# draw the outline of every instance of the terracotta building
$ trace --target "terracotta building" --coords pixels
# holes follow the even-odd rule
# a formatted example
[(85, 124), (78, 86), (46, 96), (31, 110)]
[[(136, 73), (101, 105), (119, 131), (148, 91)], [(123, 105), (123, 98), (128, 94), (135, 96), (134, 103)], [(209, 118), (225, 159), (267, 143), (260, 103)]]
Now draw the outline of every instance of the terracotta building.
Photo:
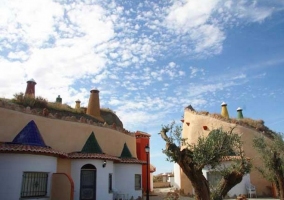
[[(184, 111), (184, 118), (181, 120), (183, 124), (182, 137), (187, 138), (187, 142), (192, 143), (196, 143), (200, 136), (206, 136), (214, 129), (221, 128), (225, 131), (231, 130), (234, 126), (234, 132), (240, 135), (243, 142), (243, 148), (247, 157), (251, 159), (253, 166), (251, 172), (243, 177), (243, 181), (230, 190), (231, 191), (227, 194), (232, 197), (235, 195), (243, 194), (247, 194), (246, 184), (250, 183), (256, 186), (256, 192), (258, 196), (272, 196), (272, 192), (271, 183), (265, 179), (263, 177), (255, 168), (255, 167), (260, 166), (262, 162), (258, 156), (258, 152), (253, 148), (253, 138), (259, 136), (263, 136), (268, 140), (271, 133), (268, 129), (267, 131), (249, 125), (245, 123), (242, 123), (244, 119), (242, 109), (238, 107), (236, 114), (236, 119), (229, 119), (229, 113), (227, 108), (227, 104), (223, 102), (221, 105), (221, 115), (212, 114), (205, 112), (197, 112), (190, 106), (186, 107)], [(186, 194), (194, 194), (194, 190), (189, 180), (178, 165), (176, 163), (174, 167), (175, 181), (175, 187), (182, 190)], [(214, 174), (209, 171), (208, 165), (203, 171), (204, 175), (209, 181), (210, 177), (214, 177)], [(227, 165), (231, 163), (225, 160), (223, 164)], [(260, 125), (263, 126), (263, 125), (260, 121)]]

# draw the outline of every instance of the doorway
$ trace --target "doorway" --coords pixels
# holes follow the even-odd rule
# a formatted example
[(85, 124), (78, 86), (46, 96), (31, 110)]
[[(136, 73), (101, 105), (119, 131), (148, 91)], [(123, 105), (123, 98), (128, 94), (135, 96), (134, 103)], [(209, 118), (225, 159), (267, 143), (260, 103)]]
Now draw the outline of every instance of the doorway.
[(96, 168), (94, 165), (90, 164), (86, 164), (81, 168), (80, 181), (80, 200), (96, 200)]

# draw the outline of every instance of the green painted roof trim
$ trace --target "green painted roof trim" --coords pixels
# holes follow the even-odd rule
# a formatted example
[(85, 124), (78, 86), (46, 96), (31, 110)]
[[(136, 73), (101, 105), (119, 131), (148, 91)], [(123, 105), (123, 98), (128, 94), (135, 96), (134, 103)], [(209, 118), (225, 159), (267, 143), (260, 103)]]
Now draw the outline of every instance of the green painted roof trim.
[(133, 158), (131, 153), (126, 143), (124, 143), (124, 145), (120, 158)]
[(93, 131), (87, 140), (81, 151), (81, 153), (92, 153), (103, 154), (103, 152), (100, 146), (95, 137), (94, 133)]

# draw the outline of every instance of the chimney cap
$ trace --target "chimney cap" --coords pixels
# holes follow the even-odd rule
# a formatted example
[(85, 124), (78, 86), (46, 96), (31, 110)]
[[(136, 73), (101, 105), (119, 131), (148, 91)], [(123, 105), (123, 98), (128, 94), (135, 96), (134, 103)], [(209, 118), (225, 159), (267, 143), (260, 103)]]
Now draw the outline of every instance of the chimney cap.
[(27, 81), (28, 82), (32, 82), (36, 83), (34, 79), (33, 78)]
[(81, 102), (78, 98), (75, 102)]
[(237, 111), (242, 111), (242, 109), (243, 108), (239, 107), (238, 106)]
[(221, 106), (226, 106), (228, 105), (224, 102), (222, 102)]
[(95, 88), (93, 89), (91, 89), (90, 92), (93, 93), (99, 93), (99, 90)]

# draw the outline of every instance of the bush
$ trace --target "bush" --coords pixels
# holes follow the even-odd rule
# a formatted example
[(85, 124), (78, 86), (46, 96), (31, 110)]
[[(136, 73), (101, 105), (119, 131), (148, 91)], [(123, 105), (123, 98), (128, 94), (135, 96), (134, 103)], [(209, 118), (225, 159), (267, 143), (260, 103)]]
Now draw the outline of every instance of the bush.
[(17, 93), (15, 94), (14, 95), (14, 99), (11, 100), (15, 103), (16, 103), (25, 107), (36, 108), (43, 108), (47, 107), (48, 102), (47, 101), (47, 100), (42, 97), (38, 96), (40, 97), (33, 98), (28, 96), (24, 96), (24, 94), (22, 93)]
[(84, 110), (83, 109), (77, 110), (78, 109), (73, 109), (73, 108), (66, 104), (53, 103), (49, 102), (47, 106), (50, 110), (51, 109), (59, 111), (64, 111), (74, 113), (80, 114), (84, 113)]

